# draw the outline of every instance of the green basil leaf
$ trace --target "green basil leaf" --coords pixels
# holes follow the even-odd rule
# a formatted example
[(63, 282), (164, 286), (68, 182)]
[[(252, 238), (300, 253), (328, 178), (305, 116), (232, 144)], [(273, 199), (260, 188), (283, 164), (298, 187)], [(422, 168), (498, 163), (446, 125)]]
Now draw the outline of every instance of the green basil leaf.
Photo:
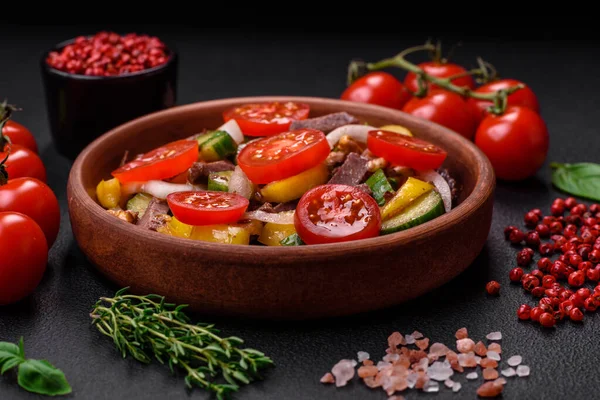
[(15, 356), (20, 357), (19, 347), (16, 345), (12, 343), (6, 342), (0, 342), (0, 360), (4, 355)]
[(72, 392), (72, 388), (67, 381), (63, 372), (56, 368), (48, 362), (44, 360), (34, 360), (30, 359), (23, 362), (19, 367), (18, 378), (18, 382), (21, 387), (31, 392), (51, 396), (68, 394)]
[(552, 173), (552, 183), (561, 190), (572, 195), (592, 200), (600, 201), (600, 164), (584, 162), (571, 164), (551, 163)]
[(2, 363), (2, 367), (0, 370), (0, 375), (3, 375), (8, 371), (14, 368), (25, 361), (22, 358), (18, 357), (10, 357), (12, 358), (5, 359)]

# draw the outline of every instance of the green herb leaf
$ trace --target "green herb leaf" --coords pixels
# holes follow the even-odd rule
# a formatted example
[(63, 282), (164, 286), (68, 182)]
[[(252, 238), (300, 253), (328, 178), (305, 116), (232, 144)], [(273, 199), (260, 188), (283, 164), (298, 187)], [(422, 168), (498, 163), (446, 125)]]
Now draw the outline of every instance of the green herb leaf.
[(31, 392), (51, 396), (70, 394), (73, 390), (67, 381), (63, 372), (56, 368), (48, 362), (44, 360), (35, 360), (29, 359), (19, 365), (18, 380), (19, 385), (25, 389)]
[(16, 367), (25, 361), (22, 358), (18, 357), (13, 357), (11, 358), (5, 359), (0, 370), (0, 375), (3, 375), (8, 371)]
[(592, 200), (600, 201), (600, 164), (584, 162), (571, 164), (551, 163), (552, 173), (552, 183), (561, 190), (572, 195)]
[(0, 366), (3, 362), (3, 360), (15, 357), (21, 358), (20, 352), (18, 346), (12, 343), (6, 342), (0, 342)]

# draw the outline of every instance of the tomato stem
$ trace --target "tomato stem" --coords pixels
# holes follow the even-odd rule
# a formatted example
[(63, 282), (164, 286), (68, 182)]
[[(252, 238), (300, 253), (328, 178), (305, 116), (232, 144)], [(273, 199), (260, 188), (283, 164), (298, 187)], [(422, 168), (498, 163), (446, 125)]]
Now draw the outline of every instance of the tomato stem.
[[(417, 75), (418, 81), (429, 82), (449, 91), (456, 93), (464, 97), (468, 97), (477, 99), (490, 101), (495, 104), (489, 110), (496, 114), (500, 114), (505, 111), (507, 102), (506, 100), (507, 96), (525, 87), (525, 85), (520, 84), (494, 92), (486, 93), (478, 93), (467, 87), (463, 87), (453, 84), (452, 80), (459, 76), (454, 76), (446, 78), (440, 78), (426, 73), (423, 69), (407, 60), (405, 56), (418, 51), (436, 51), (436, 46), (430, 43), (423, 45), (411, 47), (404, 50), (393, 57), (370, 63), (366, 63), (367, 70), (372, 71), (379, 70), (390, 67), (397, 67), (413, 73)], [(479, 58), (478, 61), (484, 72), (480, 70), (476, 72), (485, 76), (489, 75), (488, 68), (492, 69), (492, 77), (496, 74), (495, 68)], [(421, 98), (424, 94), (420, 82), (419, 90), (413, 94)], [(468, 74), (475, 73), (476, 69), (466, 73)]]

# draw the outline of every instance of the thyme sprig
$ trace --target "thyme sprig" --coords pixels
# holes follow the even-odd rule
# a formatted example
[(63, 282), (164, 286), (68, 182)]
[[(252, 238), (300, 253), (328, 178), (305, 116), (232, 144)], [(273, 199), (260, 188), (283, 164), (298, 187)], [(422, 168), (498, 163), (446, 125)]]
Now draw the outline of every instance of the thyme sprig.
[(274, 364), (273, 361), (258, 350), (240, 347), (244, 342), (241, 338), (233, 336), (221, 337), (213, 324), (198, 323), (193, 324), (183, 310), (188, 305), (177, 305), (165, 302), (164, 296), (153, 294), (142, 296), (125, 294), (129, 288), (122, 288), (111, 298), (103, 297), (98, 301), (90, 315), (96, 328), (104, 335), (111, 337), (124, 359), (129, 355), (143, 363), (150, 364), (153, 358), (163, 364), (168, 364), (173, 374), (178, 369), (186, 373), (185, 382), (186, 386), (191, 389), (195, 386), (214, 392), (219, 400), (227, 399), (233, 392), (237, 392), (241, 385), (246, 385), (260, 378), (259, 371)]

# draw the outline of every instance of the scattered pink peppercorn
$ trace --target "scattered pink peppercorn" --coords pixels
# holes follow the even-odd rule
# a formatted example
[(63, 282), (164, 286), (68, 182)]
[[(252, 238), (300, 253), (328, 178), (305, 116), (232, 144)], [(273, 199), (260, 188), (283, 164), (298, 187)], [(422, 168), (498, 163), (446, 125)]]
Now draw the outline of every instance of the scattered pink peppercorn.
[(577, 322), (579, 322), (583, 320), (584, 316), (583, 312), (578, 308), (572, 308), (569, 313), (569, 317), (572, 321)]
[(486, 284), (486, 290), (488, 294), (493, 295), (495, 296), (499, 294), (501, 286), (497, 281), (491, 281)]
[(522, 268), (518, 267), (514, 268), (509, 272), (509, 279), (513, 282), (520, 282), (523, 276), (524, 272)]
[(530, 318), (531, 306), (524, 304), (520, 306), (518, 310), (517, 315), (520, 320), (529, 320)]
[(539, 320), (540, 324), (544, 327), (549, 328), (553, 327), (556, 323), (556, 321), (552, 314), (547, 312), (545, 312), (540, 315)]
[(571, 209), (577, 205), (577, 200), (573, 197), (568, 197), (564, 202), (565, 207), (570, 210)]

